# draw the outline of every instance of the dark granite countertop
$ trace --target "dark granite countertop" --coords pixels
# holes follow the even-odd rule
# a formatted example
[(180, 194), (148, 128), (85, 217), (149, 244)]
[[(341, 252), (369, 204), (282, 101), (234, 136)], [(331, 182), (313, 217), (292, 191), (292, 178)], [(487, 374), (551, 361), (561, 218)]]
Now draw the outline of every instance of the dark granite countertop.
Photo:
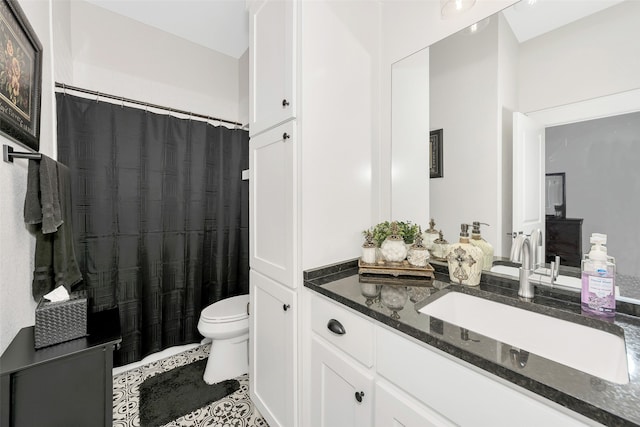
[[(362, 296), (363, 286), (371, 287), (370, 283), (361, 283), (356, 260), (307, 271), (304, 274), (305, 286), (386, 325), (480, 368), (605, 425), (640, 425), (640, 306), (618, 300), (616, 318), (610, 322), (581, 315), (579, 293), (537, 285), (534, 301), (521, 301), (517, 296), (518, 282), (499, 275), (483, 274), (480, 286), (468, 287), (450, 283), (445, 266), (433, 264), (436, 271), (436, 279), (416, 282), (390, 278), (387, 286), (407, 286), (409, 297), (403, 308), (397, 311), (397, 316), (379, 300)], [(619, 384), (605, 380), (544, 358), (530, 352), (525, 363), (510, 351), (509, 345), (424, 314), (417, 310), (427, 302), (447, 292), (462, 292), (587, 325), (599, 329), (620, 334), (623, 330), (626, 344), (629, 376), (629, 384)], [(589, 352), (589, 343), (585, 343), (585, 352)]]

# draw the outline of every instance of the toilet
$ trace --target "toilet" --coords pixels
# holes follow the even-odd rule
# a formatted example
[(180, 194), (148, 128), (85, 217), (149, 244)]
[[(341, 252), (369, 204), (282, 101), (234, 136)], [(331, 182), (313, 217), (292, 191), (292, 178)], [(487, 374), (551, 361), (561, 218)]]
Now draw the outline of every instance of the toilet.
[(215, 302), (204, 309), (201, 313), (197, 327), (201, 335), (212, 340), (211, 348), (203, 378), (207, 384), (213, 384), (242, 375), (248, 372), (248, 355), (249, 317), (247, 313), (247, 306), (249, 302), (249, 295), (239, 295)]

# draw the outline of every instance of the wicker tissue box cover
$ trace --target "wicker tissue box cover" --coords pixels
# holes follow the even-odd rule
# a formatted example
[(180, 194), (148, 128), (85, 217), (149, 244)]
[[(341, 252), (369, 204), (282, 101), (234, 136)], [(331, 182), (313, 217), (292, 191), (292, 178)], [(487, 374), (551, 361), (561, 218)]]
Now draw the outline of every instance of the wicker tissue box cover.
[(42, 298), (36, 308), (35, 317), (35, 347), (36, 349), (83, 337), (87, 335), (87, 300), (85, 292), (76, 292), (70, 294), (70, 299), (66, 301), (56, 302), (50, 302)]

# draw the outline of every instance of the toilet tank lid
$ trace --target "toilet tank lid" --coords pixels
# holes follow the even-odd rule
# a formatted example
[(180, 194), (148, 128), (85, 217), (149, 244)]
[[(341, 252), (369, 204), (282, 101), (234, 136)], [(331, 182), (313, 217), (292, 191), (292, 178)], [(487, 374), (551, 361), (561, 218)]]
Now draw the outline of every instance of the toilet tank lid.
[(248, 316), (247, 313), (247, 305), (249, 301), (249, 295), (240, 295), (218, 301), (208, 306), (202, 311), (201, 316), (207, 319), (236, 319)]

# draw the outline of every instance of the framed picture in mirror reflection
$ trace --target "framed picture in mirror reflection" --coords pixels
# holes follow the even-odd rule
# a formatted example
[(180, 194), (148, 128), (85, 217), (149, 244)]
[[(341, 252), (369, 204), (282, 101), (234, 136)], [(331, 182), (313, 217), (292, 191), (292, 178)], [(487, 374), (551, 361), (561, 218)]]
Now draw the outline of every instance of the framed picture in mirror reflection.
[(430, 178), (439, 178), (443, 177), (443, 129), (436, 130), (430, 131)]

